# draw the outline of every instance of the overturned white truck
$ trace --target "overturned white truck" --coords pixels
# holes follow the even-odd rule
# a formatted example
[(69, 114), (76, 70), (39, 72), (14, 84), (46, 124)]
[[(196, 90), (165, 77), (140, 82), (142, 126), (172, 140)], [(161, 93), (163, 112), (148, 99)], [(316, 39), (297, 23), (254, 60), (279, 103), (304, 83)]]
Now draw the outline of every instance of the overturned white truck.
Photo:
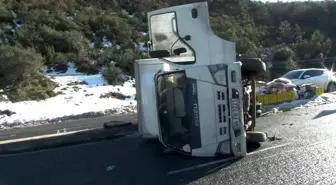
[(165, 147), (188, 155), (207, 157), (221, 155), (246, 156), (246, 142), (249, 136), (260, 143), (266, 139), (263, 133), (248, 132), (255, 127), (255, 94), (252, 88), (252, 109), (249, 110), (250, 102), (243, 103), (244, 85), (254, 84), (254, 76), (266, 70), (264, 63), (257, 59), (245, 59), (237, 62), (236, 58), (235, 43), (224, 40), (215, 35), (210, 28), (207, 2), (201, 2), (157, 10), (148, 13), (149, 36), (152, 43), (149, 54), (151, 58), (135, 61), (135, 73), (137, 96), (139, 131), (143, 137), (149, 137), (158, 138)]

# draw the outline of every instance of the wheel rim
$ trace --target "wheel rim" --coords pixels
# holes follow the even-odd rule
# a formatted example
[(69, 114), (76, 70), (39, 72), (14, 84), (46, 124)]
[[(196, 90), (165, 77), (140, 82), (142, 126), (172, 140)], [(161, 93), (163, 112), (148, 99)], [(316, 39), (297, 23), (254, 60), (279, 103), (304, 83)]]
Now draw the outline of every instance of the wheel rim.
[(329, 87), (329, 92), (333, 92), (336, 91), (336, 85), (335, 84), (331, 84)]

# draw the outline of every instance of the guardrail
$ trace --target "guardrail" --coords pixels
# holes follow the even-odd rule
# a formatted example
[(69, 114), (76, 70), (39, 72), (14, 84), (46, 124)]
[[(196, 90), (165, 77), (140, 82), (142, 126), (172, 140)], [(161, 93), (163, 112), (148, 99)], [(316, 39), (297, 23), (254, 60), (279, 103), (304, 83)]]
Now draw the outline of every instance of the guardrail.
[[(296, 96), (294, 90), (292, 91), (284, 92), (276, 94), (275, 94), (257, 95), (256, 98), (257, 102), (259, 102), (263, 104), (264, 105), (281, 103), (291, 101), (296, 100)], [(324, 93), (324, 89), (322, 88), (315, 88), (313, 91), (314, 94), (316, 95), (320, 95)]]

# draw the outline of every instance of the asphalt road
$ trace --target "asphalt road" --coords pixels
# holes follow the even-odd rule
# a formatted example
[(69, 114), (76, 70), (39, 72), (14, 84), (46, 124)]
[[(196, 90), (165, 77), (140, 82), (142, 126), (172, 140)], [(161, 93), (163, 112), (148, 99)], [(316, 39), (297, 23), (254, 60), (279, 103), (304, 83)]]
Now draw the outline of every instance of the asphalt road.
[(42, 135), (53, 134), (57, 133), (58, 130), (62, 132), (65, 130), (69, 132), (71, 131), (75, 131), (87, 129), (98, 129), (103, 128), (104, 123), (107, 123), (111, 121), (118, 122), (135, 122), (137, 118), (137, 114), (125, 114), (123, 115), (114, 115), (92, 118), (85, 118), (76, 120), (68, 121), (52, 124), (47, 124), (22, 128), (16, 128), (12, 129), (0, 130), (0, 141), (15, 139), (22, 138), (37, 136)]
[(132, 137), (116, 140), (81, 145), (32, 153), (20, 154), (0, 157), (0, 185), (22, 185), (26, 184), (43, 185), (134, 185), (215, 184), (237, 184), (241, 185), (250, 184), (284, 184), (288, 185), (295, 184), (322, 184), (331, 185), (336, 184), (336, 104), (330, 104), (322, 107), (305, 109), (259, 118), (259, 129), (266, 132), (270, 136), (275, 136), (282, 140), (269, 141), (261, 144), (260, 148), (251, 151), (248, 156), (237, 161), (228, 159), (224, 160), (204, 158), (193, 158), (176, 154), (163, 154), (163, 147), (154, 140), (148, 140)]

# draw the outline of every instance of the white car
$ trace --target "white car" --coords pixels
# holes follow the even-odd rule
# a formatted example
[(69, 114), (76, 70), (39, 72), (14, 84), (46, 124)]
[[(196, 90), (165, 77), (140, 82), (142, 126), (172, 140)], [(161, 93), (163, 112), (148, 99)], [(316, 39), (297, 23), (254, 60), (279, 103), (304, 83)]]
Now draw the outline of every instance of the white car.
[(336, 78), (334, 74), (330, 71), (326, 69), (314, 68), (306, 68), (308, 69), (303, 69), (293, 70), (288, 72), (281, 77), (291, 80), (293, 84), (298, 85), (309, 84), (313, 84), (320, 87), (324, 87), (325, 92), (331, 92), (336, 91)]

